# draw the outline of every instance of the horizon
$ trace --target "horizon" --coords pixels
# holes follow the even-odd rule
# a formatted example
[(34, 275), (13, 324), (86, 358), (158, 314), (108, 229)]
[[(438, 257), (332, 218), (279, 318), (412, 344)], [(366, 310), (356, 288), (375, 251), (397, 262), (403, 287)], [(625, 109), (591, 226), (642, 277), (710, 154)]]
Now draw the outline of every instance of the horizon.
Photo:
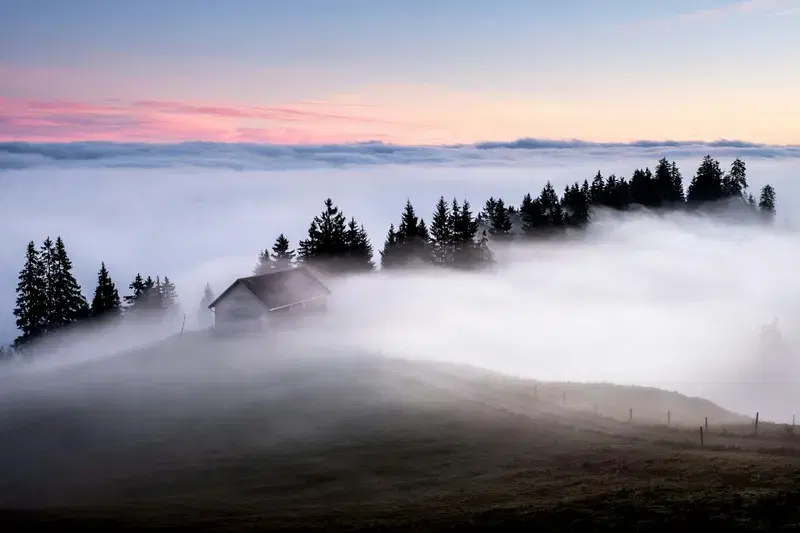
[(591, 142), (623, 143), (643, 139), (677, 139), (685, 142), (732, 138), (761, 144), (792, 145), (800, 144), (800, 131), (792, 116), (800, 116), (800, 76), (787, 67), (800, 49), (796, 25), (800, 11), (799, 0), (684, 0), (637, 5), (620, 0), (598, 4), (584, 0), (558, 5), (518, 0), (449, 2), (339, 0), (336, 11), (320, 0), (266, 3), (244, 0), (221, 5), (209, 0), (177, 0), (166, 7), (156, 0), (111, 4), (89, 0), (76, 0), (66, 4), (45, 0), (0, 5), (0, 141), (235, 142), (308, 145), (376, 141), (399, 145), (459, 145), (506, 139), (584, 139)]

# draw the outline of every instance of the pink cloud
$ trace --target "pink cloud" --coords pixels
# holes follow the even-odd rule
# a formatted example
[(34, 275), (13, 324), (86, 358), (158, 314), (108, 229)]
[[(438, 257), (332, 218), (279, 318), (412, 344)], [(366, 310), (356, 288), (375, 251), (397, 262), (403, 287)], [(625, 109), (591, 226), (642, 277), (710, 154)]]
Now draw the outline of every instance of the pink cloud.
[(312, 143), (352, 142), (371, 140), (401, 141), (425, 129), (424, 125), (382, 119), (371, 106), (340, 106), (321, 103), (273, 106), (252, 106), (147, 100), (131, 102), (108, 101), (95, 103), (61, 100), (37, 100), (0, 97), (0, 141), (61, 142), (87, 140), (173, 142), (198, 140), (228, 142)]

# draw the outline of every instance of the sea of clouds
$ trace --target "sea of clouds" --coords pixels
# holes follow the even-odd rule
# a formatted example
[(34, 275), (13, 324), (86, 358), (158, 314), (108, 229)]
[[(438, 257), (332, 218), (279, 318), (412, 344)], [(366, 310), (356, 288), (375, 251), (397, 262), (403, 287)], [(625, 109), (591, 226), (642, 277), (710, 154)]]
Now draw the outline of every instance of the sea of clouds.
[(687, 185), (703, 156), (711, 153), (727, 167), (736, 156), (745, 159), (753, 193), (767, 182), (777, 188), (779, 217), (774, 228), (745, 227), (680, 215), (659, 217), (644, 213), (622, 217), (600, 216), (582, 244), (497, 249), (501, 269), (490, 275), (415, 274), (391, 278), (353, 278), (336, 285), (332, 305), (339, 315), (340, 342), (388, 354), (463, 362), (542, 379), (577, 379), (649, 384), (678, 384), (687, 393), (703, 394), (708, 381), (729, 379), (718, 371), (733, 360), (739, 373), (760, 327), (778, 315), (788, 338), (800, 323), (800, 278), (795, 274), (800, 251), (797, 210), (800, 205), (800, 149), (737, 142), (605, 144), (532, 140), (447, 147), (411, 147), (369, 143), (333, 146), (283, 146), (192, 143), (169, 145), (95, 143), (53, 144), (0, 143), (0, 207), (3, 245), (0, 249), (0, 341), (9, 342), (14, 338), (14, 290), (27, 242), (62, 235), (74, 263), (76, 276), (90, 299), (101, 261), (105, 262), (123, 295), (135, 274), (169, 276), (176, 284), (191, 330), (206, 281), (219, 292), (237, 277), (250, 274), (260, 250), (269, 247), (280, 232), (296, 244), (327, 197), (366, 226), (377, 254), (390, 223), (396, 223), (407, 197), (427, 221), (438, 197), (469, 199), (477, 212), (490, 195), (518, 205), (525, 193), (537, 194), (548, 179), (561, 191), (564, 185), (602, 173), (629, 176), (635, 168), (653, 167), (661, 156), (678, 162)]

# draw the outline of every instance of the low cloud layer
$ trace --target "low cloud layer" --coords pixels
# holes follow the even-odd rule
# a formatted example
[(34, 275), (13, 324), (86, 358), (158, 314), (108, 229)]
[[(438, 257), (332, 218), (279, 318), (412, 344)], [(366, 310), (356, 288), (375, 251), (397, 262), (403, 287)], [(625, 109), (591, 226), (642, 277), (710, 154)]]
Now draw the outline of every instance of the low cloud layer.
[(710, 142), (688, 141), (654, 141), (642, 140), (629, 143), (600, 143), (572, 139), (560, 140), (527, 138), (506, 142), (483, 142), (470, 145), (428, 146), (396, 145), (376, 141), (339, 144), (267, 144), (192, 142), (171, 144), (92, 142), (52, 143), (0, 142), (0, 171), (41, 167), (56, 168), (172, 168), (185, 167), (218, 168), (237, 170), (273, 170), (373, 165), (508, 166), (534, 166), (541, 160), (569, 165), (591, 159), (601, 161), (635, 158), (652, 163), (662, 157), (673, 159), (699, 158), (710, 152), (721, 158), (735, 158), (800, 159), (800, 145), (780, 146), (733, 140), (722, 140)]
[[(5, 343), (14, 337), (14, 289), (28, 239), (39, 243), (47, 236), (62, 235), (87, 298), (91, 296), (100, 262), (104, 260), (123, 295), (135, 273), (168, 275), (176, 284), (191, 330), (204, 284), (209, 281), (218, 292), (238, 276), (250, 274), (259, 251), (270, 246), (281, 231), (296, 245), (327, 196), (365, 225), (377, 251), (391, 222), (396, 222), (407, 197), (427, 220), (438, 196), (468, 198), (477, 210), (490, 195), (518, 204), (525, 192), (537, 193), (548, 179), (561, 191), (565, 184), (591, 177), (598, 171), (629, 176), (635, 167), (652, 167), (660, 156), (675, 157), (688, 183), (704, 152), (712, 152), (726, 167), (737, 154), (745, 158), (752, 189), (769, 182), (777, 189), (779, 217), (775, 228), (747, 227), (677, 215), (662, 217), (641, 213), (623, 217), (598, 216), (584, 243), (497, 249), (501, 269), (492, 274), (457, 276), (440, 272), (390, 277), (351, 278), (335, 285), (330, 325), (340, 347), (401, 356), (457, 361), (542, 379), (598, 380), (671, 386), (687, 393), (722, 398), (730, 407), (748, 409), (754, 404), (745, 394), (727, 392), (724, 385), (748, 374), (759, 329), (777, 316), (792, 343), (800, 320), (800, 287), (795, 266), (800, 243), (795, 213), (800, 204), (795, 149), (740, 144), (648, 146), (574, 145), (567, 142), (561, 147), (533, 148), (529, 146), (428, 148), (376, 145), (312, 147), (205, 145), (148, 146), (144, 145), (4, 145), (7, 156), (40, 159), (40, 163), (0, 174), (3, 247), (0, 256), (0, 332)], [(231, 171), (233, 155), (249, 153), (241, 165), (275, 165), (269, 170)], [(122, 344), (132, 347), (144, 337), (127, 334)], [(103, 344), (83, 353), (102, 357)], [(214, 168), (193, 161), (225, 161)], [(294, 168), (288, 162), (305, 161), (308, 168)], [(180, 318), (163, 332), (180, 330)]]

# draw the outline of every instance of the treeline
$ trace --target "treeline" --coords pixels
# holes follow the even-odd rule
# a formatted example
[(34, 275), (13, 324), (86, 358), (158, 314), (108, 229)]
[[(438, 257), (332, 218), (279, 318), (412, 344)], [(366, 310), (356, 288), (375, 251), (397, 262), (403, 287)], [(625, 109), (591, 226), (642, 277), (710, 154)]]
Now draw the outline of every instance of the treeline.
[(48, 236), (39, 249), (32, 240), (27, 245), (25, 262), (18, 278), (16, 304), (13, 312), (19, 333), (11, 348), (1, 349), (0, 355), (7, 355), (12, 350), (22, 350), (33, 341), (81, 321), (92, 320), (96, 321), (133, 315), (166, 313), (177, 306), (178, 297), (175, 285), (167, 278), (137, 275), (129, 285), (130, 293), (122, 298), (106, 267), (105, 263), (101, 263), (91, 304), (83, 294), (81, 287), (72, 273), (72, 264), (62, 238), (58, 237), (54, 243)]
[[(749, 192), (745, 162), (737, 158), (726, 172), (715, 158), (705, 156), (686, 189), (678, 165), (662, 157), (652, 172), (649, 168), (636, 169), (630, 178), (612, 175), (605, 177), (599, 172), (592, 178), (566, 186), (560, 196), (549, 181), (537, 195), (525, 194), (518, 207), (499, 198), (489, 198), (479, 213), (474, 214), (470, 202), (439, 198), (428, 226), (408, 199), (397, 225), (391, 224), (379, 255), (381, 269), (406, 268), (410, 266), (427, 264), (465, 269), (478, 268), (494, 263), (494, 257), (488, 242), (516, 239), (526, 240), (557, 237), (571, 230), (582, 230), (590, 224), (593, 213), (599, 208), (624, 212), (639, 207), (661, 212), (680, 210), (713, 213), (719, 211), (768, 220), (774, 218), (776, 207), (775, 189), (769, 184), (762, 187), (758, 200)], [(311, 221), (307, 238), (299, 242), (297, 250), (291, 249), (289, 241), (281, 233), (272, 249), (261, 252), (254, 274), (297, 263), (317, 264), (321, 269), (336, 272), (374, 271), (373, 248), (363, 227), (353, 218), (348, 219), (328, 198), (324, 211)]]
[[(406, 201), (397, 225), (391, 224), (379, 255), (381, 269), (407, 268), (416, 265), (432, 265), (461, 269), (477, 269), (493, 264), (495, 259), (489, 244), (498, 241), (550, 239), (587, 228), (597, 208), (625, 211), (641, 207), (656, 211), (699, 211), (713, 213), (722, 205), (726, 211), (771, 221), (776, 211), (776, 193), (771, 185), (762, 186), (757, 200), (749, 191), (745, 163), (737, 158), (725, 172), (717, 160), (706, 155), (686, 188), (677, 164), (661, 158), (652, 172), (649, 168), (635, 170), (630, 178), (598, 173), (592, 178), (566, 186), (560, 196), (549, 181), (537, 195), (525, 194), (517, 207), (500, 198), (489, 198), (479, 213), (474, 213), (470, 201), (440, 197), (428, 222), (418, 215), (410, 200)], [(14, 314), (20, 334), (13, 346), (20, 347), (45, 334), (79, 321), (141, 313), (163, 313), (175, 308), (177, 300), (176, 288), (168, 278), (136, 276), (129, 286), (131, 293), (121, 299), (105, 265), (101, 264), (93, 299), (88, 303), (71, 272), (72, 265), (60, 236), (54, 243), (48, 238), (38, 250), (32, 240), (27, 246), (25, 265), (20, 273)], [(349, 218), (328, 198), (321, 213), (312, 219), (305, 237), (294, 250), (284, 234), (280, 234), (271, 248), (260, 251), (253, 275), (302, 263), (311, 265), (331, 274), (375, 271), (374, 250), (364, 226), (353, 217)], [(211, 320), (207, 307), (215, 297), (207, 283), (198, 313), (201, 325)]]

